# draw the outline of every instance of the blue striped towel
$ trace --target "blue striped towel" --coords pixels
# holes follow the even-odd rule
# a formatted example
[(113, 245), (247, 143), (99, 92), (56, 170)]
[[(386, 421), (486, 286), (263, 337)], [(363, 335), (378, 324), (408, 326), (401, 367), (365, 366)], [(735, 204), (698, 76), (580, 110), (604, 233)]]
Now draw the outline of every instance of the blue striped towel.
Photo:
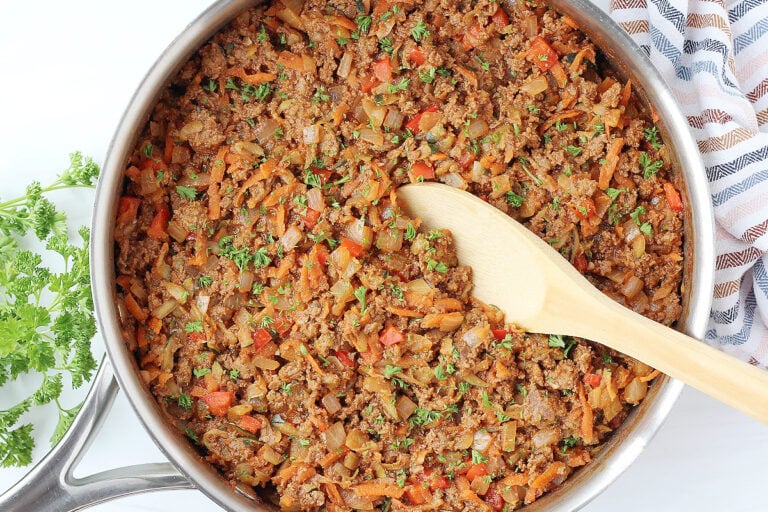
[(716, 269), (714, 299), (706, 341), (755, 365), (768, 366), (768, 206), (768, 0), (610, 0), (610, 14), (649, 55), (672, 89), (688, 121), (704, 160), (717, 222)]

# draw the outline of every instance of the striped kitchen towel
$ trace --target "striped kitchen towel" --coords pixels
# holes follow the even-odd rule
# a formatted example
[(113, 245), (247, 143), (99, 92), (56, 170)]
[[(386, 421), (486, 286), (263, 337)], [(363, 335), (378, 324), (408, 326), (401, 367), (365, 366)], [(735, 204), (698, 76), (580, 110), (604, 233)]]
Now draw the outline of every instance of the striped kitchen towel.
[(768, 0), (610, 0), (610, 15), (630, 34), (649, 56), (672, 89), (696, 139), (705, 163), (717, 223), (716, 268), (714, 299), (706, 341), (755, 365), (768, 366), (768, 191)]

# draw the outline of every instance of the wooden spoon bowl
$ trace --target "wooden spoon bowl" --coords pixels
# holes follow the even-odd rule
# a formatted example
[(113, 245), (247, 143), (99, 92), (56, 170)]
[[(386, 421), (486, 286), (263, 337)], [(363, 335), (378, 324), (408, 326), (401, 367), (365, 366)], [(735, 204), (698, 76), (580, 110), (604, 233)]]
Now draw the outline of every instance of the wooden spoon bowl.
[(707, 394), (768, 424), (768, 372), (738, 360), (691, 337), (655, 322), (620, 305), (602, 293), (545, 242), (507, 215), (469, 193), (439, 183), (420, 183), (399, 188), (398, 194), (410, 215), (421, 218), (427, 228), (446, 228), (452, 231), (460, 263), (472, 267), (475, 296), (487, 303), (497, 306), (506, 314), (507, 321), (528, 332), (577, 336), (597, 342), (635, 358)]

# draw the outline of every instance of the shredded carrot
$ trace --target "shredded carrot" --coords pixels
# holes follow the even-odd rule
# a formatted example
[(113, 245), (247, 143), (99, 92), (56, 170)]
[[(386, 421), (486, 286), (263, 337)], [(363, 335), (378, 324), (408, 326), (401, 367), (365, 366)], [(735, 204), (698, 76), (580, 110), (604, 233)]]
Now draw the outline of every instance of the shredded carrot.
[(586, 112), (576, 109), (574, 110), (569, 110), (562, 112), (550, 117), (544, 124), (545, 130), (552, 126), (556, 124), (559, 120), (560, 122), (572, 119), (580, 116)]
[(638, 378), (642, 382), (648, 382), (654, 379), (660, 375), (661, 374), (659, 370), (654, 370), (649, 374), (643, 377)]
[(147, 320), (148, 315), (139, 305), (131, 294), (127, 293), (124, 300), (124, 303), (129, 312), (139, 322), (143, 323)]
[(116, 279), (116, 283), (124, 289), (124, 290), (128, 290), (130, 286), (131, 282), (131, 277), (127, 275), (122, 275), (117, 278)]
[(321, 368), (315, 359), (311, 354), (307, 354), (305, 357), (309, 363), (312, 368), (320, 375), (325, 375), (325, 373)]
[(159, 334), (162, 328), (162, 321), (159, 319), (155, 317), (150, 317), (148, 321), (147, 322), (148, 327), (156, 334)]
[(384, 496), (397, 499), (401, 498), (405, 491), (406, 490), (394, 483), (377, 481), (368, 482), (357, 485), (352, 488), (356, 495), (363, 497), (380, 497)]
[(624, 144), (624, 138), (618, 137), (613, 140), (609, 149), (606, 155), (606, 163), (601, 166), (600, 171), (598, 185), (601, 190), (604, 190), (608, 188), (619, 161), (619, 156)]
[(574, 59), (571, 63), (569, 67), (569, 73), (577, 73), (581, 66), (584, 59), (589, 55), (593, 61), (594, 59), (594, 50), (588, 47), (581, 50), (575, 55)]
[(170, 163), (172, 160), (172, 156), (173, 152), (174, 144), (173, 138), (169, 135), (167, 135), (165, 141), (163, 156), (164, 161)]
[(214, 220), (218, 220), (221, 215), (221, 207), (220, 184), (224, 177), (225, 169), (225, 161), (228, 151), (227, 146), (221, 146), (218, 151), (212, 167), (210, 184), (208, 189), (209, 205), (209, 219)]
[(277, 79), (277, 74), (259, 72), (248, 75), (242, 67), (234, 67), (227, 70), (227, 75), (234, 76), (251, 85), (257, 85), (259, 84), (273, 81)]
[(561, 19), (567, 25), (575, 30), (580, 30), (580, 28), (576, 22), (573, 19), (566, 15), (563, 15)]
[(476, 89), (478, 86), (478, 81), (477, 76), (475, 72), (464, 67), (459, 65), (455, 65), (454, 67), (465, 80)]
[(169, 372), (160, 372), (160, 373), (157, 378), (158, 378), (158, 384), (161, 386), (165, 386), (166, 383), (174, 376), (173, 373)]
[(274, 479), (278, 481), (279, 483), (284, 484), (293, 479), (298, 473), (303, 463), (294, 463), (282, 467), (275, 476)]
[(293, 182), (276, 188), (266, 197), (262, 203), (262, 205), (268, 208), (278, 205), (280, 202), (280, 200), (291, 194), (296, 187), (298, 186), (298, 182)]
[(206, 264), (208, 260), (208, 255), (207, 248), (208, 242), (207, 237), (201, 233), (197, 235), (194, 244), (194, 256), (189, 260), (189, 264), (191, 265), (200, 267)]
[(434, 303), (434, 307), (438, 309), (443, 312), (460, 311), (464, 310), (463, 304), (458, 300), (454, 298), (449, 297), (447, 298), (439, 299)]
[(136, 330), (136, 336), (137, 344), (139, 348), (145, 348), (149, 344), (149, 340), (147, 336), (146, 328), (141, 324), (139, 324)]
[(336, 485), (332, 483), (325, 483), (324, 486), (326, 493), (329, 497), (332, 503), (336, 505), (342, 506), (346, 504), (345, 503)]
[(241, 207), (248, 189), (254, 185), (270, 177), (273, 172), (276, 168), (279, 160), (273, 159), (268, 159), (259, 167), (258, 171), (250, 176), (241, 186), (234, 199), (234, 203), (236, 207)]
[(623, 89), (622, 92), (619, 103), (621, 106), (626, 107), (631, 97), (632, 88), (632, 84), (631, 80), (628, 80)]
[(511, 473), (502, 479), (500, 482), (502, 486), (520, 486), (527, 485), (528, 481), (528, 477), (527, 473)]
[(580, 384), (578, 390), (579, 401), (580, 401), (582, 408), (582, 415), (581, 430), (584, 443), (588, 445), (595, 444), (596, 441), (594, 435), (594, 416), (593, 411), (587, 400), (582, 384)]
[(317, 415), (311, 416), (309, 421), (321, 432), (325, 432), (328, 428), (327, 424), (323, 418)]
[(546, 469), (531, 482), (530, 487), (533, 489), (542, 489), (549, 485), (556, 477), (564, 475), (567, 471), (567, 467), (562, 461), (555, 461), (549, 465)]
[(327, 16), (328, 23), (335, 25), (345, 28), (352, 31), (358, 30), (358, 27), (356, 23), (343, 16), (337, 15)]
[(332, 116), (333, 122), (335, 127), (338, 127), (341, 123), (343, 121), (344, 117), (349, 110), (349, 106), (345, 103), (340, 105), (333, 111)]
[(417, 311), (391, 306), (386, 308), (388, 312), (389, 312), (398, 316), (410, 318), (420, 318), (424, 316)]
[(321, 467), (326, 468), (330, 467), (334, 463), (341, 459), (345, 455), (348, 450), (347, 448), (340, 448), (342, 449), (335, 450), (329, 453), (321, 459), (319, 463)]
[(551, 73), (556, 82), (561, 88), (565, 87), (568, 81), (568, 77), (562, 65), (559, 62), (553, 66), (550, 70)]

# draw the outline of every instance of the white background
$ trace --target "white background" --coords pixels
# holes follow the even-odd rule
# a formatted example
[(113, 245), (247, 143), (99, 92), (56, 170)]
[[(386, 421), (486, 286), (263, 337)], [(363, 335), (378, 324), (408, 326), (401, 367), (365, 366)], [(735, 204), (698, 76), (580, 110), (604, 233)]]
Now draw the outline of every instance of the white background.
[[(198, 14), (210, 4), (210, 0), (143, 0), (121, 1), (87, 0), (53, 1), (2, 0), (0, 22), (0, 197), (7, 199), (21, 192), (31, 178), (49, 181), (68, 164), (67, 154), (78, 149), (102, 162), (114, 128), (135, 87), (163, 48)], [(659, 434), (631, 468), (584, 510), (591, 512), (621, 512), (712, 511), (768, 511), (765, 495), (768, 453), (768, 428), (692, 390), (686, 389)], [(164, 459), (133, 415), (126, 401), (121, 395), (94, 446), (81, 465), (81, 474), (133, 463), (160, 461)], [(97, 512), (182, 510), (189, 512), (219, 510), (197, 491), (170, 491), (126, 498), (91, 508)], [(74, 222), (87, 224), (90, 213), (90, 192), (64, 193), (55, 198), (68, 209)], [(54, 423), (39, 412), (33, 419), (43, 421), (35, 460), (40, 459)], [(0, 493), (23, 475), (24, 470), (0, 469)], [(14, 396), (0, 397), (0, 407), (12, 400)], [(102, 354), (101, 339), (95, 340), (95, 351)], [(593, 0), (604, 8), (609, 0)]]

